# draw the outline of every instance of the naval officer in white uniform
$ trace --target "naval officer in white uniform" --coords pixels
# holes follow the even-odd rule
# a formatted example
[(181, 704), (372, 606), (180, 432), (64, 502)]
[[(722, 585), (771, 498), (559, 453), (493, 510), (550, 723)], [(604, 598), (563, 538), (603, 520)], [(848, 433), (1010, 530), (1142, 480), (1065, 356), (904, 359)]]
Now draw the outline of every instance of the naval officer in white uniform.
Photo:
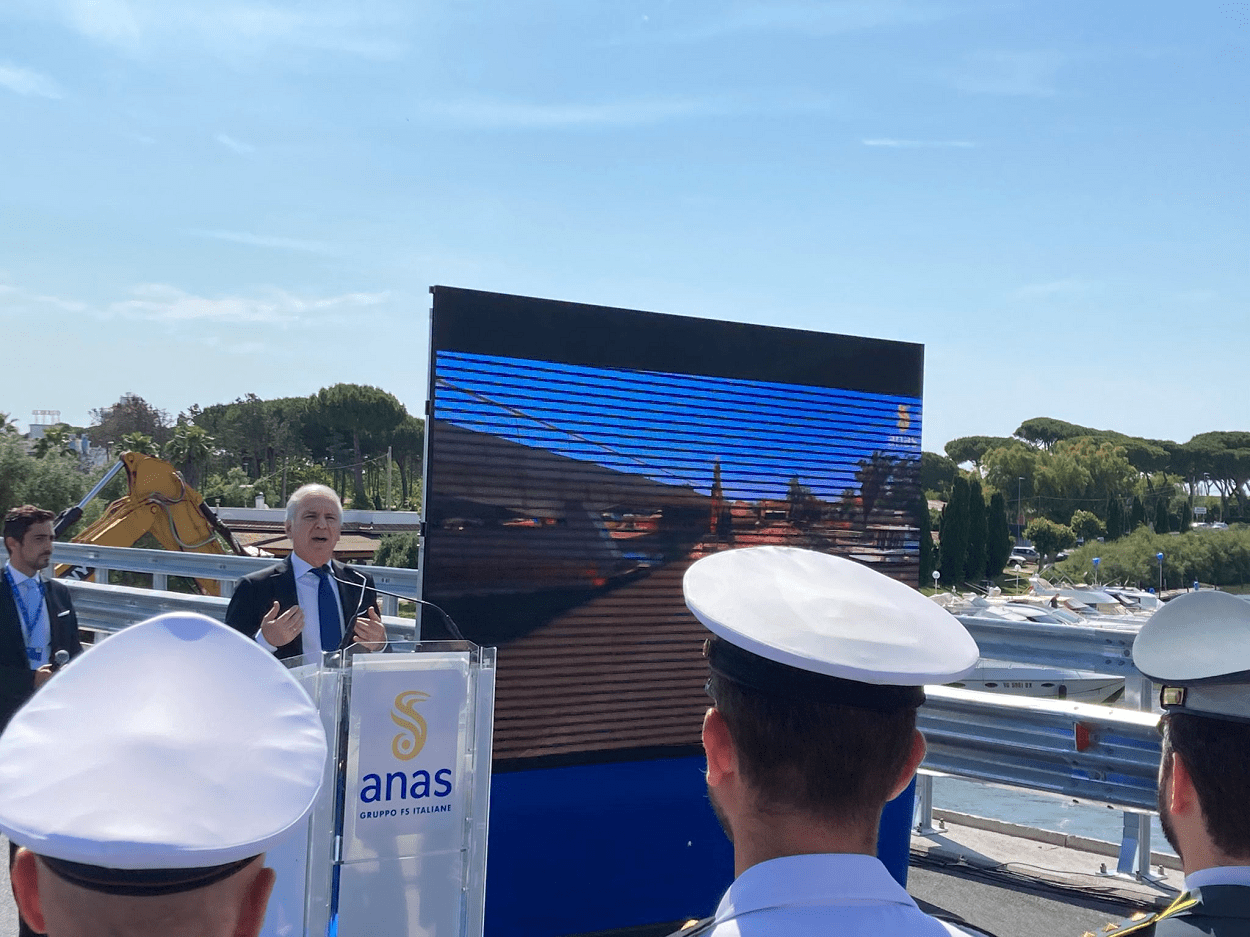
[(770, 546), (721, 552), (698, 560), (685, 575), (686, 605), (712, 634), (705, 648), (711, 671), (707, 690), (713, 702), (702, 724), (709, 798), (734, 846), (736, 877), (711, 918), (684, 927), (682, 937), (820, 937), (960, 934), (960, 929), (924, 914), (875, 856), (882, 807), (906, 788), (925, 754), (925, 741), (916, 728), (916, 710), (924, 700), (923, 685), (956, 681), (971, 671), (979, 656), (975, 641), (955, 618), (911, 588), (852, 561), (800, 549)]
[(18, 712), (0, 738), (0, 830), (20, 846), (11, 876), (20, 913), (33, 929), (50, 937), (257, 937), (276, 876), (262, 855), (301, 826), (321, 789), (328, 751), (321, 718), (304, 690), (269, 652), (231, 628), (199, 614), (173, 613), (128, 627), (72, 661)]

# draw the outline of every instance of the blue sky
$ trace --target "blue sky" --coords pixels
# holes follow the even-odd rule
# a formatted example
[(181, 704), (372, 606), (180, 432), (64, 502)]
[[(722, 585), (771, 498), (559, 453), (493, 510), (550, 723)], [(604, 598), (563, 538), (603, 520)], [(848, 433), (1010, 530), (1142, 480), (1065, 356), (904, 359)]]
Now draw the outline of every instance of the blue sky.
[(918, 458), (921, 415), (917, 399), (809, 386), (546, 363), (442, 351), (439, 356), (436, 416), (441, 420), (576, 459), (710, 493), (714, 461), (721, 462), (723, 494), (730, 499), (786, 498), (790, 479), (795, 476), (819, 498), (832, 501), (849, 489), (858, 491), (857, 470), (877, 452), (896, 458)]
[(0, 7), (0, 324), (5, 350), (0, 407), (27, 422), (33, 409), (57, 409), (74, 424), (129, 390), (172, 413), (253, 393), (266, 397), (305, 394), (340, 380), (381, 385), (419, 413), (425, 396), (428, 286), (434, 283), (619, 306), (925, 343), (924, 447), (935, 450), (954, 435), (1006, 433), (1039, 414), (1151, 436), (1185, 439), (1202, 430), (1247, 428), (1241, 348), (1250, 314), (1250, 4), (1238, 2), (704, 2), (441, 2), (414, 0), (9, 0)]

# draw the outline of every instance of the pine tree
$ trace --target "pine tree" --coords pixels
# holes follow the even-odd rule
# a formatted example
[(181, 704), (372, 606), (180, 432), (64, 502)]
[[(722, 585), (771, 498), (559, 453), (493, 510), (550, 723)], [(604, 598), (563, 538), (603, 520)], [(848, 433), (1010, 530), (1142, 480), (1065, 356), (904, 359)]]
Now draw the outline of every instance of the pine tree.
[(987, 563), (987, 540), (986, 507), (980, 480), (975, 477), (969, 481), (968, 523), (968, 545), (965, 560), (965, 578), (970, 581), (979, 581), (982, 577)]
[(942, 513), (940, 529), (940, 561), (941, 583), (954, 589), (963, 579), (968, 542), (969, 487), (966, 478), (959, 474), (953, 482), (951, 498)]

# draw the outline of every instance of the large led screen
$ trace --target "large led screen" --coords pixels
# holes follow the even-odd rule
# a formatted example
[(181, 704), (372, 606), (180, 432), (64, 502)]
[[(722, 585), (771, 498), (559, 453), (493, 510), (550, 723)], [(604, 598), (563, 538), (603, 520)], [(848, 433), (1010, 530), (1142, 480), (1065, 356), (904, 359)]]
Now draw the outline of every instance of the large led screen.
[(495, 744), (496, 767), (622, 759), (698, 750), (706, 671), (700, 652), (706, 634), (682, 603), (681, 577), (691, 562), (713, 551), (768, 544), (789, 544), (852, 557), (915, 586), (917, 577), (922, 348), (915, 345), (439, 288), (434, 290), (422, 570), (424, 598), (446, 610), (470, 640), (499, 646)]

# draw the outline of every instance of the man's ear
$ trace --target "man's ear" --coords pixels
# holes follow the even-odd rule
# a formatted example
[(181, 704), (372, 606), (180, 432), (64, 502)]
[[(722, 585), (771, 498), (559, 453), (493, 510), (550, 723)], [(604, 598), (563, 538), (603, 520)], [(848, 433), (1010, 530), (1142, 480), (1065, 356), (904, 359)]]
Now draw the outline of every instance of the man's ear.
[(707, 760), (707, 779), (710, 786), (718, 786), (727, 776), (737, 774), (736, 753), (728, 726), (723, 715), (713, 706), (707, 710), (703, 723), (702, 738)]
[(32, 929), (39, 933), (45, 933), (47, 929), (41, 906), (41, 900), (38, 887), (38, 861), (35, 855), (23, 847), (17, 852), (15, 860), (10, 872), (14, 896), (21, 916)]
[(1172, 751), (1170, 756), (1172, 760), (1170, 790), (1168, 795), (1170, 812), (1176, 817), (1181, 818), (1190, 816), (1201, 809), (1192, 777), (1184, 760), (1178, 753)]
[(893, 800), (907, 788), (924, 758), (927, 751), (927, 745), (923, 736), (919, 730), (913, 730), (912, 744), (907, 760), (901, 769), (898, 777), (888, 799)]
[(238, 924), (233, 937), (258, 937), (265, 919), (267, 907), (276, 878), (275, 870), (262, 866), (245, 893)]

